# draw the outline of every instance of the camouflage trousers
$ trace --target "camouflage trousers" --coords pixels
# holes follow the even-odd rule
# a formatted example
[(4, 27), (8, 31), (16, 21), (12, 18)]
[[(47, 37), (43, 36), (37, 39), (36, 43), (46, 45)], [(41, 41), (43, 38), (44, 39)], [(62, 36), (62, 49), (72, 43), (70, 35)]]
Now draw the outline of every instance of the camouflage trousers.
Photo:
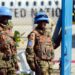
[(2, 68), (0, 70), (0, 75), (16, 75), (15, 70), (13, 70), (10, 68), (6, 69)]
[(4, 56), (5, 54), (0, 51), (0, 75), (16, 75), (16, 72), (14, 64), (13, 59), (11, 59), (6, 56)]
[(13, 64), (9, 61), (0, 60), (0, 75), (16, 75), (16, 71), (14, 66), (11, 65)]
[(3, 57), (1, 53), (0, 54), (0, 75), (16, 75), (16, 74), (15, 70), (16, 72), (14, 65), (12, 61), (10, 60), (3, 59)]
[(53, 64), (51, 61), (37, 61), (36, 63), (36, 67), (35, 74), (38, 75), (51, 75), (52, 68)]

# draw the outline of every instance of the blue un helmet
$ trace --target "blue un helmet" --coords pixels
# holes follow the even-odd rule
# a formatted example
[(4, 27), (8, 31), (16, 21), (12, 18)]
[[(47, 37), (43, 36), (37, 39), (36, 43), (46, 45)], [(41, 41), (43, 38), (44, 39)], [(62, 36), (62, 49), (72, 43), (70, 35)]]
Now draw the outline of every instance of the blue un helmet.
[(46, 21), (44, 22), (49, 23), (49, 19), (45, 12), (41, 11), (43, 12), (38, 12), (35, 17), (34, 20), (34, 24), (37, 24), (41, 21)]
[(12, 18), (12, 14), (9, 8), (5, 7), (0, 7), (0, 17), (5, 16), (9, 18), (7, 19), (11, 19)]

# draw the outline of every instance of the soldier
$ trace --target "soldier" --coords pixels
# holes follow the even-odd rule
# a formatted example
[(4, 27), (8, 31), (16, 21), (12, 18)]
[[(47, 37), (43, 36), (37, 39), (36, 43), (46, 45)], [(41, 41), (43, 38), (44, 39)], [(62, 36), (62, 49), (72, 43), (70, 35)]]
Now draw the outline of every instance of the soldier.
[(12, 17), (11, 11), (7, 8), (5, 7), (0, 7), (0, 75), (16, 75), (16, 71), (15, 67), (18, 67), (14, 65), (17, 63), (16, 56), (16, 51), (15, 42), (12, 35), (11, 36), (12, 32), (10, 32), (8, 26), (7, 27), (8, 23), (8, 19), (9, 21)]
[(28, 35), (28, 42), (26, 50), (26, 53), (27, 61), (31, 69), (31, 70), (35, 71), (35, 74), (38, 75), (51, 75), (52, 65), (53, 64), (52, 61), (54, 57), (53, 43), (52, 43), (51, 39), (50, 32), (46, 30), (46, 23), (49, 23), (49, 21), (48, 17), (45, 12), (40, 12), (36, 14), (34, 23), (37, 24), (38, 24), (36, 28)]

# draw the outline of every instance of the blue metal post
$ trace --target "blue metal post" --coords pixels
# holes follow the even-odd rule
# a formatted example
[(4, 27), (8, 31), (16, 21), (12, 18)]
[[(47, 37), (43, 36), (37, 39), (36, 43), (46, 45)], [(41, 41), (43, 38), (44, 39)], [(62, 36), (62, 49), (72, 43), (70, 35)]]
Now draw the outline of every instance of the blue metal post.
[(62, 0), (62, 44), (61, 57), (61, 69), (60, 74), (63, 75), (71, 75), (71, 59), (72, 55), (71, 57), (72, 51), (72, 10), (73, 0)]

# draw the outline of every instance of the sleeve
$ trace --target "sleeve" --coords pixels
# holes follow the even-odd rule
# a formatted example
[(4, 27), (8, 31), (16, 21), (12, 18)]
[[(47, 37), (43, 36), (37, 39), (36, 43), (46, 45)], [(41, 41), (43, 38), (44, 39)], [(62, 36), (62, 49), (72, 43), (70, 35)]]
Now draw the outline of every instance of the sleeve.
[(11, 38), (10, 46), (12, 54), (12, 60), (16, 71), (20, 70), (19, 69), (18, 61), (17, 54), (17, 47), (15, 45), (16, 42), (12, 39), (14, 38)]
[(33, 47), (34, 49), (35, 39), (35, 33), (31, 33), (28, 37), (28, 41), (26, 51), (26, 58), (29, 65), (32, 71), (33, 70), (34, 72), (35, 68), (34, 57), (34, 51)]
[(6, 39), (6, 36), (4, 32), (0, 31), (0, 48), (3, 49), (7, 49), (8, 47), (8, 43)]
[(52, 38), (53, 44), (54, 49), (55, 49), (60, 46), (60, 44), (62, 37), (62, 32), (60, 32), (57, 39), (56, 40)]
[(17, 54), (13, 54), (12, 57), (12, 61), (13, 59), (14, 66), (17, 72), (19, 70), (18, 59), (17, 58)]

